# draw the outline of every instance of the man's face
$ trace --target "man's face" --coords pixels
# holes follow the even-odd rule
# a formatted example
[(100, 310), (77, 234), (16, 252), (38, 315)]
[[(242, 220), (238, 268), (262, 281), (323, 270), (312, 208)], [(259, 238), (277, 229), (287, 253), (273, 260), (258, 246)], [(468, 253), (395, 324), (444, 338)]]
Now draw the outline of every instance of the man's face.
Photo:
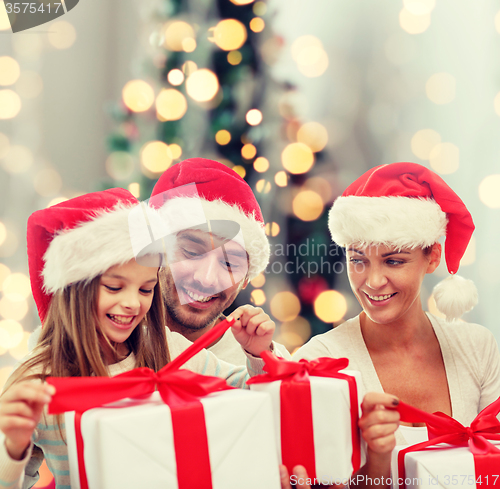
[(222, 239), (210, 233), (199, 230), (187, 230), (178, 233), (174, 257), (169, 266), (161, 270), (160, 277), (163, 288), (163, 298), (169, 317), (185, 328), (192, 330), (203, 329), (217, 319), (223, 311), (231, 305), (241, 289), (247, 283), (248, 259), (247, 254), (243, 247), (234, 241)]

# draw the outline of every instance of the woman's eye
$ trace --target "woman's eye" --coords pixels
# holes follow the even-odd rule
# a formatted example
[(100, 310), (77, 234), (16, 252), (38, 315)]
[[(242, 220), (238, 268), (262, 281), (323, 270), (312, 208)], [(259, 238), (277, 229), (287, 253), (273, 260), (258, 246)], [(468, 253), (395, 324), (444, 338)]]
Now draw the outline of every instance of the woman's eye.
[(120, 287), (112, 287), (107, 285), (103, 285), (109, 290), (115, 292), (120, 290)]
[(362, 259), (351, 257), (350, 259), (349, 257), (349, 262), (355, 264), (362, 263)]
[(392, 265), (400, 265), (405, 263), (404, 261), (396, 260), (387, 260), (387, 264)]

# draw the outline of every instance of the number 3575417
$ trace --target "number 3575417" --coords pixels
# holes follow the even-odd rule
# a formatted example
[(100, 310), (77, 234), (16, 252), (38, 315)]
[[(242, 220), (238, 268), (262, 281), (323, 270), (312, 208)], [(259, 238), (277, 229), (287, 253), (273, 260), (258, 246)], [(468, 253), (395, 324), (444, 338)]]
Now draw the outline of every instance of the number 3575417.
[(51, 7), (52, 9), (52, 13), (58, 13), (58, 9), (62, 8), (62, 3), (53, 2), (41, 3), (27, 3), (23, 2), (17, 3), (9, 3), (5, 2), (5, 5), (7, 13), (24, 13), (29, 13), (33, 14), (40, 13), (51, 13)]

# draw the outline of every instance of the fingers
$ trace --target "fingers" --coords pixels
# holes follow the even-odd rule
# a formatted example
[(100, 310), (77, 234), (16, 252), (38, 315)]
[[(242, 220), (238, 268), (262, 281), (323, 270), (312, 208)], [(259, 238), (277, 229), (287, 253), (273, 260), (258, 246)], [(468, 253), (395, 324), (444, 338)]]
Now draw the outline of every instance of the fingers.
[(6, 391), (6, 392), (2, 397), (2, 403), (22, 402), (38, 404), (44, 405), (50, 402), (55, 391), (55, 387), (47, 383), (39, 384), (32, 382), (21, 382), (16, 384)]
[(287, 468), (283, 465), (280, 465), (280, 473), (281, 489), (293, 489), (291, 484), (293, 481), (293, 488), (302, 488), (307, 489), (309, 488), (307, 472), (303, 466), (297, 466), (293, 468), (293, 472), (292, 476), (289, 476)]
[(247, 333), (251, 335), (263, 336), (274, 333), (275, 327), (275, 323), (271, 319), (268, 314), (263, 311), (263, 309), (249, 305), (245, 305), (239, 307), (228, 316), (228, 319), (233, 318), (238, 318), (233, 326), (238, 330), (242, 327), (245, 328)]
[(361, 407), (364, 414), (375, 409), (378, 404), (384, 407), (389, 408), (395, 409), (399, 403), (399, 399), (395, 396), (389, 394), (383, 393), (374, 392), (370, 392), (365, 395)]

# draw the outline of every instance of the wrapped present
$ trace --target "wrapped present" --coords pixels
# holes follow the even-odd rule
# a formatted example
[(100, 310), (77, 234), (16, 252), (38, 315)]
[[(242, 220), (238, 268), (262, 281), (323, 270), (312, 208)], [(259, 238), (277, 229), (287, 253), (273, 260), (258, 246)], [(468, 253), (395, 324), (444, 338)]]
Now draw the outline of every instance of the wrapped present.
[(216, 332), (197, 342), (158, 372), (145, 368), (138, 368), (111, 378), (103, 377), (47, 378), (57, 389), (49, 406), (49, 414), (76, 411), (66, 421), (71, 483), (72, 489), (136, 489), (140, 487), (182, 489), (218, 489), (251, 488), (280, 489), (277, 452), (274, 443), (274, 425), (270, 397), (260, 393), (232, 389), (223, 379), (200, 375), (188, 370), (179, 370), (180, 366), (202, 348), (203, 344), (227, 329), (228, 325), (221, 325)]
[(469, 427), (466, 427), (451, 417), (443, 413), (430, 414), (403, 403), (398, 406), (402, 421), (426, 423), (429, 435), (428, 441), (405, 447), (396, 447), (393, 453), (392, 464), (392, 480), (394, 489), (404, 489), (439, 486), (443, 488), (455, 489), (459, 487), (473, 489), (500, 488), (500, 423), (497, 416), (500, 411), (500, 398), (480, 412)]
[(262, 356), (267, 374), (254, 377), (247, 381), (252, 390), (264, 391), (270, 393), (272, 398), (277, 432), (278, 449), (282, 462), (291, 473), (293, 467), (300, 464), (306, 468), (309, 478), (324, 482), (337, 482), (348, 479), (361, 465), (360, 433), (358, 427), (360, 393), (358, 389), (360, 378), (360, 372), (343, 370), (348, 366), (348, 359), (321, 358), (311, 361), (304, 360), (293, 362), (278, 358), (268, 352), (263, 352)]

